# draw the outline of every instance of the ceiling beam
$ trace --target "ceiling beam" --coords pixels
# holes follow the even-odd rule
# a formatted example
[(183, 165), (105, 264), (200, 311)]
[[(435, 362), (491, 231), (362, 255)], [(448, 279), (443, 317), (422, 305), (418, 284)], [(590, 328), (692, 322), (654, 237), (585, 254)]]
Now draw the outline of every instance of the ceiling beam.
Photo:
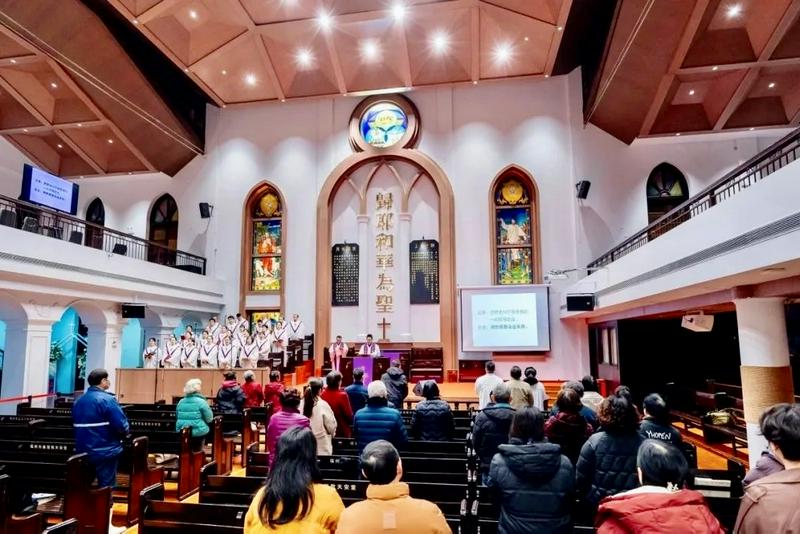
[(52, 124), (48, 118), (43, 114), (17, 90), (0, 75), (0, 87), (4, 90), (20, 104), (38, 121), (43, 125), (48, 126), (52, 126)]
[(471, 65), (470, 69), (471, 75), (471, 80), (477, 83), (480, 79), (480, 9), (479, 4), (476, 3), (470, 10), (470, 18), (471, 30), (470, 34), (471, 38)]
[(698, 74), (748, 69), (758, 67), (776, 67), (800, 65), (800, 57), (783, 58), (759, 60), (715, 65), (709, 65), (693, 67), (688, 67), (680, 68), (676, 73), (681, 75), (686, 74)]
[(337, 87), (340, 94), (344, 95), (348, 92), (343, 72), (335, 46), (333, 36), (334, 28), (330, 28), (330, 29), (323, 31), (324, 40), (328, 51)]
[(756, 68), (748, 70), (729, 101), (726, 105), (713, 127), (713, 131), (721, 131), (724, 126), (732, 115), (745, 99), (757, 80), (760, 70)]
[(148, 9), (136, 17), (138, 21), (139, 25), (146, 24), (157, 18), (161, 17), (164, 13), (177, 6), (183, 0), (161, 0), (159, 3)]
[(554, 29), (554, 34), (552, 38), (544, 71), (545, 75), (552, 75), (552, 71), (559, 51), (564, 32), (572, 4), (572, 0), (563, 0), (560, 11), (558, 15)]
[(95, 170), (96, 174), (105, 174), (105, 170), (84, 150), (68, 136), (63, 132), (59, 130), (54, 130), (55, 134), (66, 144), (86, 163)]
[(676, 73), (684, 61), (690, 47), (695, 38), (709, 4), (709, 0), (697, 0), (674, 54), (667, 72), (663, 75), (647, 113), (640, 129), (640, 136), (649, 134), (668, 95), (675, 79)]
[(404, 86), (409, 88), (413, 86), (413, 79), (410, 61), (410, 54), (405, 29), (405, 25), (401, 23), (396, 23), (394, 24), (396, 35), (401, 47), (400, 62), (401, 77), (403, 81)]

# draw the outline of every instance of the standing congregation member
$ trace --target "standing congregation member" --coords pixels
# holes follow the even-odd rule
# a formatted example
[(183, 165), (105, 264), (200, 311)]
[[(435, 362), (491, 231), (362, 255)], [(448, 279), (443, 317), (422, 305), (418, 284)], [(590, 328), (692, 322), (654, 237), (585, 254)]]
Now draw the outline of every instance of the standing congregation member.
[(226, 370), (234, 368), (237, 362), (237, 351), (231, 340), (233, 336), (227, 335), (223, 337), (222, 342), (218, 350), (218, 365), (220, 369)]
[(243, 374), (245, 382), (242, 386), (242, 389), (245, 395), (245, 399), (244, 408), (253, 408), (262, 406), (264, 401), (264, 393), (261, 385), (255, 379), (255, 374), (250, 369)]
[(576, 479), (578, 494), (584, 501), (588, 513), (593, 514), (601, 500), (607, 496), (633, 489), (638, 485), (636, 466), (637, 453), (642, 440), (638, 430), (638, 413), (635, 406), (623, 396), (611, 395), (604, 400), (600, 408), (599, 418), (602, 430), (591, 436), (582, 447), (576, 468), (577, 472)]
[(256, 369), (258, 360), (259, 358), (258, 347), (250, 334), (245, 335), (244, 342), (240, 349), (239, 356), (239, 363), (242, 369)]
[(300, 319), (299, 314), (294, 313), (292, 319), (289, 323), (288, 328), (288, 341), (303, 341), (305, 334), (305, 328), (304, 324)]
[(280, 401), (282, 392), (284, 391), (284, 385), (281, 381), (281, 373), (277, 370), (271, 370), (269, 376), (270, 382), (264, 385), (264, 403), (271, 405), (271, 409), (270, 414), (280, 411), (281, 407)]
[(507, 384), (509, 387), (511, 394), (511, 399), (510, 404), (515, 409), (533, 406), (533, 397), (531, 387), (525, 382), (521, 381), (522, 372), (521, 367), (514, 365), (510, 371), (510, 378)]
[(491, 462), (500, 445), (508, 442), (511, 424), (515, 411), (509, 403), (511, 396), (510, 390), (507, 384), (501, 382), (496, 385), (491, 395), (491, 403), (475, 416), (472, 435), (473, 445), (479, 458), (483, 484), (488, 485), (489, 480), (488, 475)]
[(176, 431), (180, 432), (184, 428), (191, 427), (191, 444), (193, 452), (203, 450), (204, 441), (210, 430), (209, 425), (213, 419), (213, 414), (206, 399), (202, 394), (202, 380), (194, 378), (187, 381), (184, 388), (184, 398), (179, 401), (176, 407)]
[(549, 418), (545, 424), (545, 434), (550, 442), (561, 446), (561, 451), (574, 465), (577, 461), (584, 443), (593, 434), (593, 428), (579, 412), (582, 405), (580, 397), (574, 389), (565, 388), (560, 391), (557, 397), (556, 404), (559, 409), (557, 414)]
[(181, 368), (197, 368), (197, 366), (199, 355), (199, 351), (196, 346), (194, 338), (189, 338), (185, 343), (183, 353), (181, 359)]
[(501, 510), (498, 532), (505, 534), (566, 534), (572, 532), (572, 520), (571, 516), (574, 487), (574, 465), (562, 453), (559, 445), (546, 442), (544, 430), (544, 415), (536, 406), (516, 411), (512, 420), (508, 444), (499, 445), (497, 454), (492, 459), (489, 474), (489, 483), (500, 494)]
[(169, 338), (163, 352), (162, 361), (162, 368), (180, 368), (180, 363), (182, 358), (183, 348), (181, 344), (178, 341), (176, 336), (173, 333)]
[(396, 409), (388, 406), (386, 385), (380, 381), (373, 381), (367, 386), (368, 398), (366, 406), (354, 414), (353, 432), (356, 439), (359, 451), (363, 451), (367, 444), (373, 441), (381, 439), (389, 441), (396, 447), (401, 447), (406, 444), (408, 438), (400, 412)]
[(723, 534), (724, 530), (706, 505), (703, 495), (696, 491), (683, 488), (689, 469), (683, 453), (667, 441), (649, 439), (642, 442), (637, 455), (637, 470), (640, 487), (605, 498), (600, 504), (595, 521), (598, 534), (612, 534), (645, 532), (656, 534), (670, 534), (681, 532), (696, 534)]
[(353, 383), (345, 388), (345, 391), (349, 399), (353, 414), (365, 406), (368, 398), (367, 388), (363, 383), (363, 378), (366, 370), (362, 367), (360, 367), (353, 369)]
[(336, 371), (330, 371), (326, 377), (326, 388), (322, 391), (321, 398), (327, 402), (331, 408), (335, 416), (337, 424), (336, 431), (336, 437), (350, 438), (352, 435), (352, 429), (353, 413), (348, 395), (344, 390), (340, 389), (342, 378), (342, 374)]
[(210, 333), (204, 330), (203, 337), (199, 350), (199, 360), (201, 368), (217, 368), (218, 364), (218, 352), (219, 350)]
[(602, 396), (599, 392), (599, 386), (596, 379), (590, 375), (586, 375), (580, 380), (584, 390), (584, 393), (581, 398), (582, 404), (592, 410), (595, 414), (599, 412), (599, 407), (603, 400), (604, 400)]
[(358, 354), (362, 356), (367, 356), (375, 358), (381, 357), (381, 353), (380, 348), (377, 343), (373, 343), (373, 336), (369, 333), (366, 338), (366, 343), (362, 344)]
[(159, 361), (159, 351), (156, 338), (152, 337), (148, 339), (148, 343), (144, 350), (142, 355), (143, 361), (143, 368), (148, 369), (154, 369), (158, 367)]
[(300, 412), (311, 421), (311, 429), (317, 442), (317, 454), (321, 456), (328, 456), (332, 455), (333, 451), (332, 439), (336, 432), (337, 422), (334, 414), (329, 404), (319, 396), (323, 385), (321, 379), (317, 378), (311, 378), (304, 393), (304, 397), (300, 405)]
[(670, 424), (670, 416), (668, 408), (663, 398), (658, 393), (653, 393), (644, 398), (643, 405), (644, 417), (640, 424), (639, 431), (644, 439), (654, 439), (668, 442), (675, 446), (680, 448), (682, 444), (682, 438), (679, 431)]
[(525, 375), (524, 382), (530, 386), (532, 394), (533, 404), (536, 407), (541, 411), (547, 410), (547, 404), (549, 399), (544, 386), (537, 378), (537, 371), (534, 367), (530, 366), (525, 369), (524, 374)]
[(434, 380), (423, 381), (422, 392), (423, 400), (418, 403), (412, 416), (411, 427), (412, 434), (415, 438), (427, 441), (446, 441), (452, 438), (454, 431), (454, 419), (448, 403), (440, 398), (439, 388)]
[[(597, 430), (599, 426), (598, 415), (599, 411), (596, 412), (581, 402), (581, 406), (579, 413), (592, 425), (593, 429)], [(565, 389), (567, 388), (575, 390), (578, 394), (582, 402), (585, 392), (582, 382), (573, 380), (562, 384), (561, 389)], [(559, 409), (558, 405), (554, 404), (550, 411), (550, 415), (555, 415), (558, 413)], [(633, 404), (631, 399), (627, 399), (632, 404)], [(634, 406), (634, 408), (638, 413), (638, 409)]]
[(376, 534), (380, 533), (401, 534), (447, 534), (452, 533), (439, 507), (430, 501), (410, 497), (409, 485), (401, 481), (403, 474), (402, 462), (396, 448), (387, 440), (377, 440), (366, 446), (360, 457), (362, 473), (369, 482), (366, 500), (352, 504), (340, 516), (337, 534)]
[(487, 405), (491, 403), (491, 393), (497, 385), (503, 383), (502, 378), (495, 374), (495, 363), (492, 361), (487, 361), (485, 365), (485, 374), (477, 379), (475, 383), (475, 390), (479, 400), (479, 410), (483, 410)]
[(311, 431), (306, 428), (290, 428), (279, 438), (276, 448), (277, 460), (268, 473), (265, 485), (254, 497), (245, 517), (244, 534), (332, 534), (336, 532), (340, 516), (344, 509), (344, 504), (334, 488), (323, 483), (315, 452), (315, 441)]
[[(310, 420), (299, 412), (299, 406), (301, 402), (300, 394), (296, 388), (291, 387), (282, 391), (280, 398), (280, 409), (270, 417), (266, 433), (266, 446), (269, 453), (268, 461), (271, 470), (276, 458), (276, 449), (277, 443), (282, 434), (289, 429), (297, 426), (305, 428), (310, 428)], [(311, 435), (313, 441), (313, 432)], [(314, 449), (316, 452), (316, 444)]]
[(342, 340), (342, 336), (337, 334), (336, 340), (329, 348), (329, 355), (333, 371), (340, 371), (340, 369), (342, 358), (346, 356), (348, 351), (348, 347)]
[(394, 407), (399, 410), (403, 410), (403, 401), (408, 395), (408, 381), (401, 368), (400, 360), (392, 360), (390, 367), (383, 375), (381, 379), (386, 386), (388, 394), (388, 401)]
[(220, 388), (217, 392), (216, 399), (216, 406), (217, 410), (223, 413), (241, 413), (245, 402), (245, 396), (243, 391), (236, 379), (236, 373), (232, 371), (228, 371), (224, 373), (224, 380)]
[(800, 405), (783, 403), (770, 407), (761, 415), (759, 423), (761, 433), (767, 441), (770, 450), (785, 469), (754, 481), (747, 486), (741, 502), (734, 532), (736, 534), (763, 534), (800, 532), (800, 512), (797, 507), (800, 502)]
[[(75, 435), (75, 450), (77, 454), (86, 453), (90, 464), (94, 467), (99, 487), (115, 487), (118, 462), (123, 449), (120, 439), (129, 432), (129, 424), (114, 395), (107, 392), (111, 384), (106, 369), (93, 369), (86, 378), (90, 387), (75, 402), (72, 410), (73, 424)], [(110, 532), (124, 532), (125, 528), (115, 529), (109, 520)]]

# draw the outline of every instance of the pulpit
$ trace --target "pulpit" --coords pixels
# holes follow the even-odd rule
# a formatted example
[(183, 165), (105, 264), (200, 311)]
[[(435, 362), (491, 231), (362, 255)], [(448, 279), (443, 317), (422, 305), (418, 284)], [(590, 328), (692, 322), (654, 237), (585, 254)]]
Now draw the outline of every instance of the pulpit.
[(340, 371), (344, 377), (342, 383), (344, 387), (353, 383), (353, 370), (359, 367), (363, 367), (365, 372), (363, 380), (365, 385), (374, 380), (379, 380), (390, 366), (390, 359), (385, 357), (374, 358), (361, 356), (349, 357), (343, 357), (341, 362)]

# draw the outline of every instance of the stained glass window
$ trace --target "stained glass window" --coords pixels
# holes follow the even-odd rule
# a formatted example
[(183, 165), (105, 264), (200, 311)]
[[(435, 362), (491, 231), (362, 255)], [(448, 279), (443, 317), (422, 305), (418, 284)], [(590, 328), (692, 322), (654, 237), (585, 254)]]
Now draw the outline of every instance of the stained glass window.
[(362, 138), (369, 144), (377, 148), (386, 148), (394, 145), (402, 139), (408, 129), (408, 118), (405, 112), (396, 104), (389, 102), (379, 102), (366, 109), (361, 117), (359, 127)]
[(280, 196), (276, 190), (270, 186), (265, 184), (254, 192), (249, 203), (250, 221), (249, 226), (251, 247), (250, 252), (251, 260), (248, 265), (249, 275), (249, 289), (254, 292), (277, 291), (281, 290), (282, 276), (283, 225), (283, 208)]
[(663, 162), (655, 167), (651, 172), (647, 181), (646, 189), (648, 212), (648, 224), (655, 221), (684, 202), (689, 197), (686, 179), (679, 169), (669, 163)]
[(535, 249), (538, 236), (534, 214), (534, 200), (532, 196), (532, 183), (525, 173), (513, 167), (505, 172), (496, 182), (492, 195), (494, 207), (494, 240), (495, 282), (502, 285), (531, 284), (537, 281)]
[(148, 247), (148, 260), (154, 262), (169, 265), (175, 265), (176, 254), (171, 250), (177, 250), (179, 214), (177, 203), (171, 195), (165, 194), (155, 201), (150, 213), (149, 224), (149, 240), (162, 246), (160, 247)]

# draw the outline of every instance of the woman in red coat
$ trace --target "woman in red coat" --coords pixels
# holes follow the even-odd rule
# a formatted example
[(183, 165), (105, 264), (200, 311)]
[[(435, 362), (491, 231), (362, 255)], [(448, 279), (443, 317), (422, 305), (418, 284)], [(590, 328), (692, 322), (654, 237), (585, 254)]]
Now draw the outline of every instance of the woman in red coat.
[(724, 530), (709, 509), (699, 492), (682, 488), (688, 472), (688, 465), (682, 452), (669, 443), (655, 440), (645, 440), (640, 447), (637, 456), (637, 468), (641, 487), (608, 497), (601, 501), (595, 520), (597, 534), (631, 534), (641, 532), (671, 534), (678, 532), (690, 532), (694, 534), (723, 534)]
[(281, 395), (284, 390), (284, 385), (281, 381), (281, 376), (280, 372), (276, 370), (272, 370), (270, 373), (270, 382), (264, 385), (264, 404), (270, 404), (272, 408), (270, 414), (275, 413), (281, 410), (281, 405), (280, 403)]
[(337, 422), (336, 437), (343, 437), (348, 438), (352, 437), (353, 412), (350, 403), (349, 397), (345, 391), (340, 388), (342, 376), (338, 371), (330, 371), (326, 377), (326, 388), (321, 394), (321, 398), (329, 404), (333, 412)]
[(244, 378), (245, 382), (242, 386), (242, 390), (244, 391), (245, 397), (244, 407), (247, 408), (259, 407), (263, 405), (264, 397), (262, 387), (255, 379), (255, 374), (249, 370), (244, 373)]

